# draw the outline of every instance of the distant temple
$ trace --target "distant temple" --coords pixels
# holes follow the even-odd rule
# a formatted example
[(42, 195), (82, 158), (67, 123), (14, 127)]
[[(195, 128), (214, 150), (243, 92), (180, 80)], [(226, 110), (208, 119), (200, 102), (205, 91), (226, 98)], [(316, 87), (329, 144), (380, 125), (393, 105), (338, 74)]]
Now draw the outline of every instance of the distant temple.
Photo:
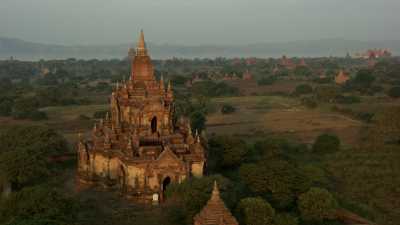
[(154, 202), (163, 201), (164, 191), (169, 183), (179, 183), (191, 176), (202, 176), (205, 159), (204, 149), (198, 134), (193, 135), (190, 125), (190, 121), (182, 118), (174, 122), (174, 99), (171, 83), (165, 90), (163, 77), (159, 82), (154, 75), (154, 69), (146, 47), (143, 31), (140, 36), (132, 62), (130, 79), (115, 88), (111, 96), (111, 117), (107, 114), (105, 118), (96, 123), (91, 134), (91, 138), (87, 139), (80, 137), (78, 148), (78, 181), (85, 184), (97, 184), (111, 188), (116, 188), (127, 198), (140, 202)]
[(339, 70), (341, 71), (337, 74), (339, 75), (336, 75), (335, 79), (335, 83), (340, 85), (346, 83), (350, 78), (348, 74), (346, 74), (343, 70)]
[(216, 182), (215, 182), (210, 200), (208, 201), (206, 205), (194, 218), (194, 225), (238, 225), (237, 221), (232, 215), (225, 205), (223, 201), (220, 197), (219, 189)]
[(374, 59), (387, 57), (391, 57), (392, 56), (392, 52), (388, 49), (370, 49), (365, 52), (361, 53), (356, 53), (355, 56), (357, 58)]
[(295, 66), (293, 62), (288, 58), (285, 56), (287, 55), (283, 55), (280, 61), (280, 65), (288, 69), (293, 69)]
[(251, 73), (247, 70), (246, 71), (243, 75), (242, 78), (244, 80), (253, 80), (253, 77)]

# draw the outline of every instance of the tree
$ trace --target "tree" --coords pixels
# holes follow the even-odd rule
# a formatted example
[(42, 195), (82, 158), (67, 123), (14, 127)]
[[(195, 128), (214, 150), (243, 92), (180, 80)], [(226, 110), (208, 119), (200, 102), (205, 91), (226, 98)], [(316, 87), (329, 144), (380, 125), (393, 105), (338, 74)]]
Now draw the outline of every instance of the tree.
[(332, 195), (327, 190), (319, 188), (312, 188), (307, 192), (300, 195), (298, 199), (298, 207), (301, 214), (302, 219), (306, 221), (310, 221), (321, 222), (325, 220), (330, 220), (336, 218), (336, 212), (338, 205), (336, 201)]
[(287, 208), (293, 205), (296, 196), (307, 191), (309, 188), (311, 183), (301, 171), (293, 165), (283, 160), (278, 160), (264, 160), (257, 163), (244, 164), (240, 167), (239, 174), (244, 183), (248, 186), (250, 190), (256, 194), (264, 196), (269, 198), (273, 204), (275, 208)]
[(400, 86), (397, 86), (393, 87), (389, 90), (388, 95), (393, 98), (399, 98), (400, 96)]
[(233, 184), (226, 178), (219, 175), (212, 175), (214, 176), (209, 176), (198, 178), (187, 179), (179, 184), (170, 184), (167, 189), (166, 196), (167, 194), (167, 202), (169, 198), (174, 202), (178, 201), (180, 205), (181, 212), (174, 210), (174, 215), (185, 215), (186, 224), (192, 224), (192, 220), (195, 214), (197, 214), (206, 204), (209, 199), (210, 199), (214, 181), (217, 181), (220, 190), (221, 198), (224, 199), (225, 204), (229, 207), (233, 205), (236, 201), (237, 202)]
[(312, 72), (310, 68), (306, 66), (298, 66), (294, 69), (293, 73), (297, 76), (311, 76), (312, 74)]
[(243, 218), (244, 224), (249, 225), (274, 225), (273, 220), (275, 213), (275, 211), (269, 203), (260, 197), (255, 197), (257, 198), (248, 198), (242, 199), (239, 203), (238, 207), (242, 218)]
[(210, 150), (210, 158), (217, 163), (216, 167), (228, 168), (237, 167), (243, 162), (244, 157), (247, 152), (246, 144), (243, 140), (226, 136), (219, 136), (211, 138), (209, 142)]
[(311, 86), (307, 84), (302, 84), (297, 86), (296, 87), (295, 91), (294, 93), (298, 95), (309, 94), (313, 92), (313, 90), (312, 86)]
[(275, 215), (274, 220), (274, 225), (297, 225), (298, 223), (298, 218), (287, 213), (282, 213)]
[(17, 224), (36, 225), (51, 224), (68, 225), (73, 223), (76, 221), (79, 207), (73, 200), (62, 195), (60, 193), (46, 185), (41, 185), (39, 186), (27, 187), (18, 192), (12, 194), (6, 199), (0, 203), (0, 224)]
[(67, 144), (65, 140), (62, 136), (50, 129), (43, 127), (34, 126), (30, 127), (13, 127), (0, 135), (0, 146), (4, 146), (0, 154), (0, 170), (4, 171), (6, 179), (11, 183), (13, 190), (17, 190), (26, 185), (36, 183), (46, 178), (50, 171), (50, 157), (65, 152), (67, 149)]
[(221, 113), (224, 114), (228, 114), (232, 113), (236, 111), (236, 108), (233, 106), (229, 104), (224, 104), (221, 108)]
[(323, 135), (319, 135), (315, 141), (312, 148), (313, 150), (313, 152), (320, 153), (330, 153), (338, 151), (340, 147), (340, 140), (336, 135), (330, 134), (321, 134)]
[(315, 96), (319, 101), (324, 102), (333, 102), (338, 95), (339, 95), (339, 91), (337, 87), (333, 86), (325, 85), (321, 86), (318, 86), (315, 90)]
[(366, 87), (370, 87), (375, 80), (375, 78), (370, 69), (362, 69), (357, 72), (356, 76), (353, 81), (356, 85), (366, 88)]
[(368, 141), (376, 147), (382, 147), (383, 144), (395, 144), (400, 145), (400, 106), (395, 106), (387, 108), (377, 113), (372, 119), (374, 124), (369, 132), (369, 136)]
[(204, 131), (206, 122), (206, 117), (204, 113), (200, 111), (195, 111), (190, 114), (190, 116), (191, 126), (193, 130), (198, 130), (198, 132)]

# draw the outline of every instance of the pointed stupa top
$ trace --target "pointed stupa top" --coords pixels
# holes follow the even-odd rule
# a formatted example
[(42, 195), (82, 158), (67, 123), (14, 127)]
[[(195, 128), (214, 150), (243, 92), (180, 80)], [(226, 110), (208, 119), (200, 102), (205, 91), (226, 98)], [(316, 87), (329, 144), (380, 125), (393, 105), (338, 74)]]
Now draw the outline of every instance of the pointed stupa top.
[(144, 36), (143, 30), (141, 30), (138, 41), (136, 47), (136, 52), (135, 56), (132, 61), (131, 68), (131, 76), (130, 80), (136, 81), (140, 80), (141, 81), (150, 81), (155, 80), (154, 73), (154, 69), (152, 64), (151, 59), (148, 53), (145, 41)]
[(147, 55), (147, 50), (145, 41), (144, 37), (144, 33), (142, 29), (140, 32), (139, 39), (137, 43), (136, 50), (136, 55), (141, 55), (139, 56)]
[(194, 224), (205, 224), (209, 225), (214, 224), (221, 225), (219, 224), (230, 225), (238, 225), (238, 223), (234, 217), (232, 215), (220, 197), (220, 194), (217, 183), (218, 182), (214, 181), (214, 185), (211, 197), (204, 208), (194, 217)]
[(220, 194), (218, 186), (217, 181), (214, 181), (214, 184), (212, 192), (211, 200), (215, 200), (220, 199)]
[(160, 89), (164, 92), (165, 91), (164, 82), (163, 74), (161, 74), (160, 81)]

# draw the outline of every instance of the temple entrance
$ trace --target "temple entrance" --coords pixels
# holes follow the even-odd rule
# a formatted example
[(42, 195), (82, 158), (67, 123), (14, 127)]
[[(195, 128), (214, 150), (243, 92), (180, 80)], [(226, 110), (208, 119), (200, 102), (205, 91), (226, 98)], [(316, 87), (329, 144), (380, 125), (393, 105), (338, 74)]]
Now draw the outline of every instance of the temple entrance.
[(123, 194), (126, 190), (126, 174), (125, 170), (121, 164), (120, 169), (119, 177), (118, 181), (120, 188), (120, 189)]
[(165, 192), (167, 187), (171, 182), (171, 178), (169, 177), (167, 177), (163, 180), (162, 185), (162, 199), (160, 200), (164, 201), (165, 197)]
[(152, 133), (156, 133), (157, 131), (157, 117), (153, 117), (153, 119), (151, 121), (151, 129)]

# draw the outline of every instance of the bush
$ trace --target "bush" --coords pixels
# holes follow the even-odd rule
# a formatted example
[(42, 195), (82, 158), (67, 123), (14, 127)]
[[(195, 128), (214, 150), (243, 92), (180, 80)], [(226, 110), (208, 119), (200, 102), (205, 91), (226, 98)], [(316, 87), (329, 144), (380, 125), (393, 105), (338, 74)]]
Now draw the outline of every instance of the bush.
[(349, 96), (340, 95), (338, 96), (337, 96), (335, 100), (337, 103), (344, 104), (349, 104), (360, 103), (361, 101), (360, 97), (356, 96), (351, 96), (353, 95)]
[(198, 82), (194, 83), (192, 87), (192, 91), (193, 95), (198, 96), (216, 97), (221, 96), (235, 96), (239, 95), (239, 89), (235, 87), (233, 87), (224, 82), (214, 83), (216, 82), (208, 81), (204, 81), (202, 82)]
[(97, 111), (93, 113), (93, 118), (98, 119), (105, 118), (106, 114), (110, 112), (107, 110), (103, 110), (101, 111)]
[(319, 188), (312, 188), (307, 192), (300, 195), (298, 199), (298, 206), (301, 216), (303, 220), (308, 221), (321, 222), (325, 220), (331, 220), (336, 218), (336, 212), (338, 205), (336, 201), (332, 195), (327, 190)]
[(43, 120), (47, 120), (48, 118), (46, 113), (41, 111), (35, 110), (31, 112), (30, 112), (28, 116), (26, 117), (29, 119), (36, 121)]
[(317, 100), (316, 102), (315, 98), (309, 97), (304, 97), (306, 98), (302, 98), (301, 103), (302, 101), (302, 104), (308, 108), (313, 109), (317, 107), (318, 105)]
[(393, 87), (389, 90), (388, 95), (393, 98), (399, 98), (400, 96), (400, 86), (397, 86)]
[(313, 151), (313, 152), (320, 153), (330, 153), (338, 151), (340, 147), (340, 140), (336, 135), (330, 134), (323, 134), (319, 136), (318, 136), (312, 147)]
[(221, 113), (224, 114), (228, 114), (232, 113), (236, 111), (236, 108), (233, 106), (228, 104), (224, 104), (221, 108)]
[(78, 116), (78, 120), (90, 120), (90, 117), (86, 116), (88, 115), (81, 114)]
[(261, 79), (257, 81), (257, 84), (261, 86), (267, 85), (271, 85), (278, 79), (274, 76), (268, 76), (270, 77), (266, 77)]
[(326, 102), (333, 102), (339, 94), (339, 91), (337, 87), (328, 85), (324, 85), (322, 86), (318, 86), (315, 90), (315, 97), (319, 100), (317, 101)]
[(285, 213), (280, 213), (282, 214), (277, 214), (274, 218), (274, 225), (297, 225), (298, 223), (298, 218), (289, 214)]
[(296, 88), (294, 93), (298, 95), (309, 94), (313, 92), (313, 88), (310, 85), (306, 84), (300, 84), (302, 85), (298, 85)]

